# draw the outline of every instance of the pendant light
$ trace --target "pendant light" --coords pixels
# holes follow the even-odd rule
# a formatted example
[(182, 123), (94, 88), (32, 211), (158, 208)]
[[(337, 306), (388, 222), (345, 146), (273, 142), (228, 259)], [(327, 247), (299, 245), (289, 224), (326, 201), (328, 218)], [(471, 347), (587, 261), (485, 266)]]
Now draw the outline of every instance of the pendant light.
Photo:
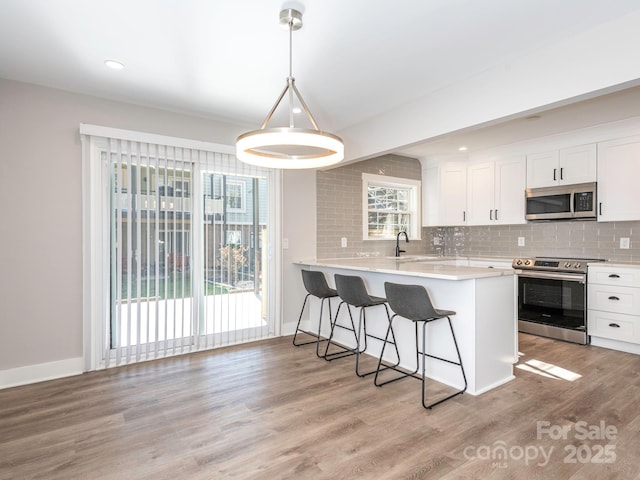
[[(341, 138), (330, 133), (321, 131), (318, 125), (295, 85), (295, 80), (292, 74), (292, 32), (302, 27), (302, 15), (299, 11), (292, 9), (285, 9), (280, 12), (280, 25), (289, 30), (289, 74), (285, 87), (259, 129), (242, 134), (236, 139), (236, 155), (239, 160), (249, 164), (265, 167), (288, 169), (299, 169), (324, 167), (340, 162), (344, 157), (344, 146)], [(287, 93), (289, 106), (289, 127), (268, 128), (269, 121)], [(296, 96), (302, 109), (307, 116), (313, 128), (297, 128), (294, 124), (294, 95)]]

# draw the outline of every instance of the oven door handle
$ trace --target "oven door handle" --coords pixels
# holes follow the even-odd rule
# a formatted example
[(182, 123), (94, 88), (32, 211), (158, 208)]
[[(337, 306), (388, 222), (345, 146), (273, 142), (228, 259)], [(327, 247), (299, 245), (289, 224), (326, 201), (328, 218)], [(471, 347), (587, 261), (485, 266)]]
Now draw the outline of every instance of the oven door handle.
[(565, 274), (561, 273), (535, 272), (525, 272), (517, 269), (516, 273), (518, 277), (538, 279), (542, 279), (561, 280), (578, 282), (582, 284), (586, 284), (586, 276), (584, 275)]

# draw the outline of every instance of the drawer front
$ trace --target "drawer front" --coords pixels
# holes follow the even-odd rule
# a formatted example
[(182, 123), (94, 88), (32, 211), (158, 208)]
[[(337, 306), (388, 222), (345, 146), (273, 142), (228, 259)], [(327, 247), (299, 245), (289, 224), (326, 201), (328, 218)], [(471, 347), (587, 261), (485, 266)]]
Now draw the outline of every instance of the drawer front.
[(628, 287), (601, 285), (595, 285), (590, 283), (588, 286), (588, 310), (599, 310), (634, 315), (640, 315), (640, 289), (632, 287)]
[(640, 268), (609, 267), (599, 265), (591, 266), (588, 267), (588, 277), (589, 283), (608, 285), (633, 286), (640, 287)]
[(640, 317), (634, 316), (607, 312), (588, 310), (588, 334), (594, 336), (635, 343), (640, 343)]

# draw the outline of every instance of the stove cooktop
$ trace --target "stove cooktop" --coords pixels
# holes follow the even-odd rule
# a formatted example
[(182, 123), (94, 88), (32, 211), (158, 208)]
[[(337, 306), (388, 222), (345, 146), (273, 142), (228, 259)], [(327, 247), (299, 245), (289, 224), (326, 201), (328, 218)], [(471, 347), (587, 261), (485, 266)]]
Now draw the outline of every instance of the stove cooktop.
[(605, 261), (604, 259), (586, 258), (571, 258), (549, 257), (535, 257), (533, 258), (517, 258), (513, 260), (512, 266), (516, 269), (567, 272), (571, 272), (586, 273), (588, 263), (601, 262)]

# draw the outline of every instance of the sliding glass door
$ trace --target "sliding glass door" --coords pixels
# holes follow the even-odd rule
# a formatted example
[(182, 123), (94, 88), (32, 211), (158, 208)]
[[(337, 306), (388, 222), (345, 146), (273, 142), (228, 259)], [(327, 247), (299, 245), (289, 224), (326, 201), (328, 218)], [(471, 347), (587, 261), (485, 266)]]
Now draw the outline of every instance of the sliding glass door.
[(98, 294), (104, 297), (105, 311), (92, 326), (98, 334), (96, 340), (104, 350), (97, 363), (110, 366), (265, 338), (275, 334), (274, 316), (269, 309), (269, 298), (273, 291), (269, 280), (274, 278), (268, 255), (271, 234), (270, 217), (274, 209), (271, 172), (240, 164), (231, 154), (112, 138), (94, 139), (92, 157), (99, 156), (101, 193), (94, 193), (95, 200), (101, 197), (102, 215), (94, 214), (95, 234), (104, 241), (98, 256), (104, 260), (91, 278), (106, 289)]
[(181, 153), (165, 148), (147, 149), (135, 144), (124, 147), (118, 143), (119, 149), (110, 152), (110, 265), (111, 300), (109, 334), (111, 348), (119, 361), (121, 356), (138, 359), (170, 350), (191, 348), (193, 341), (194, 297), (191, 258), (193, 230), (192, 221), (193, 199), (191, 195), (194, 164), (182, 158)]

